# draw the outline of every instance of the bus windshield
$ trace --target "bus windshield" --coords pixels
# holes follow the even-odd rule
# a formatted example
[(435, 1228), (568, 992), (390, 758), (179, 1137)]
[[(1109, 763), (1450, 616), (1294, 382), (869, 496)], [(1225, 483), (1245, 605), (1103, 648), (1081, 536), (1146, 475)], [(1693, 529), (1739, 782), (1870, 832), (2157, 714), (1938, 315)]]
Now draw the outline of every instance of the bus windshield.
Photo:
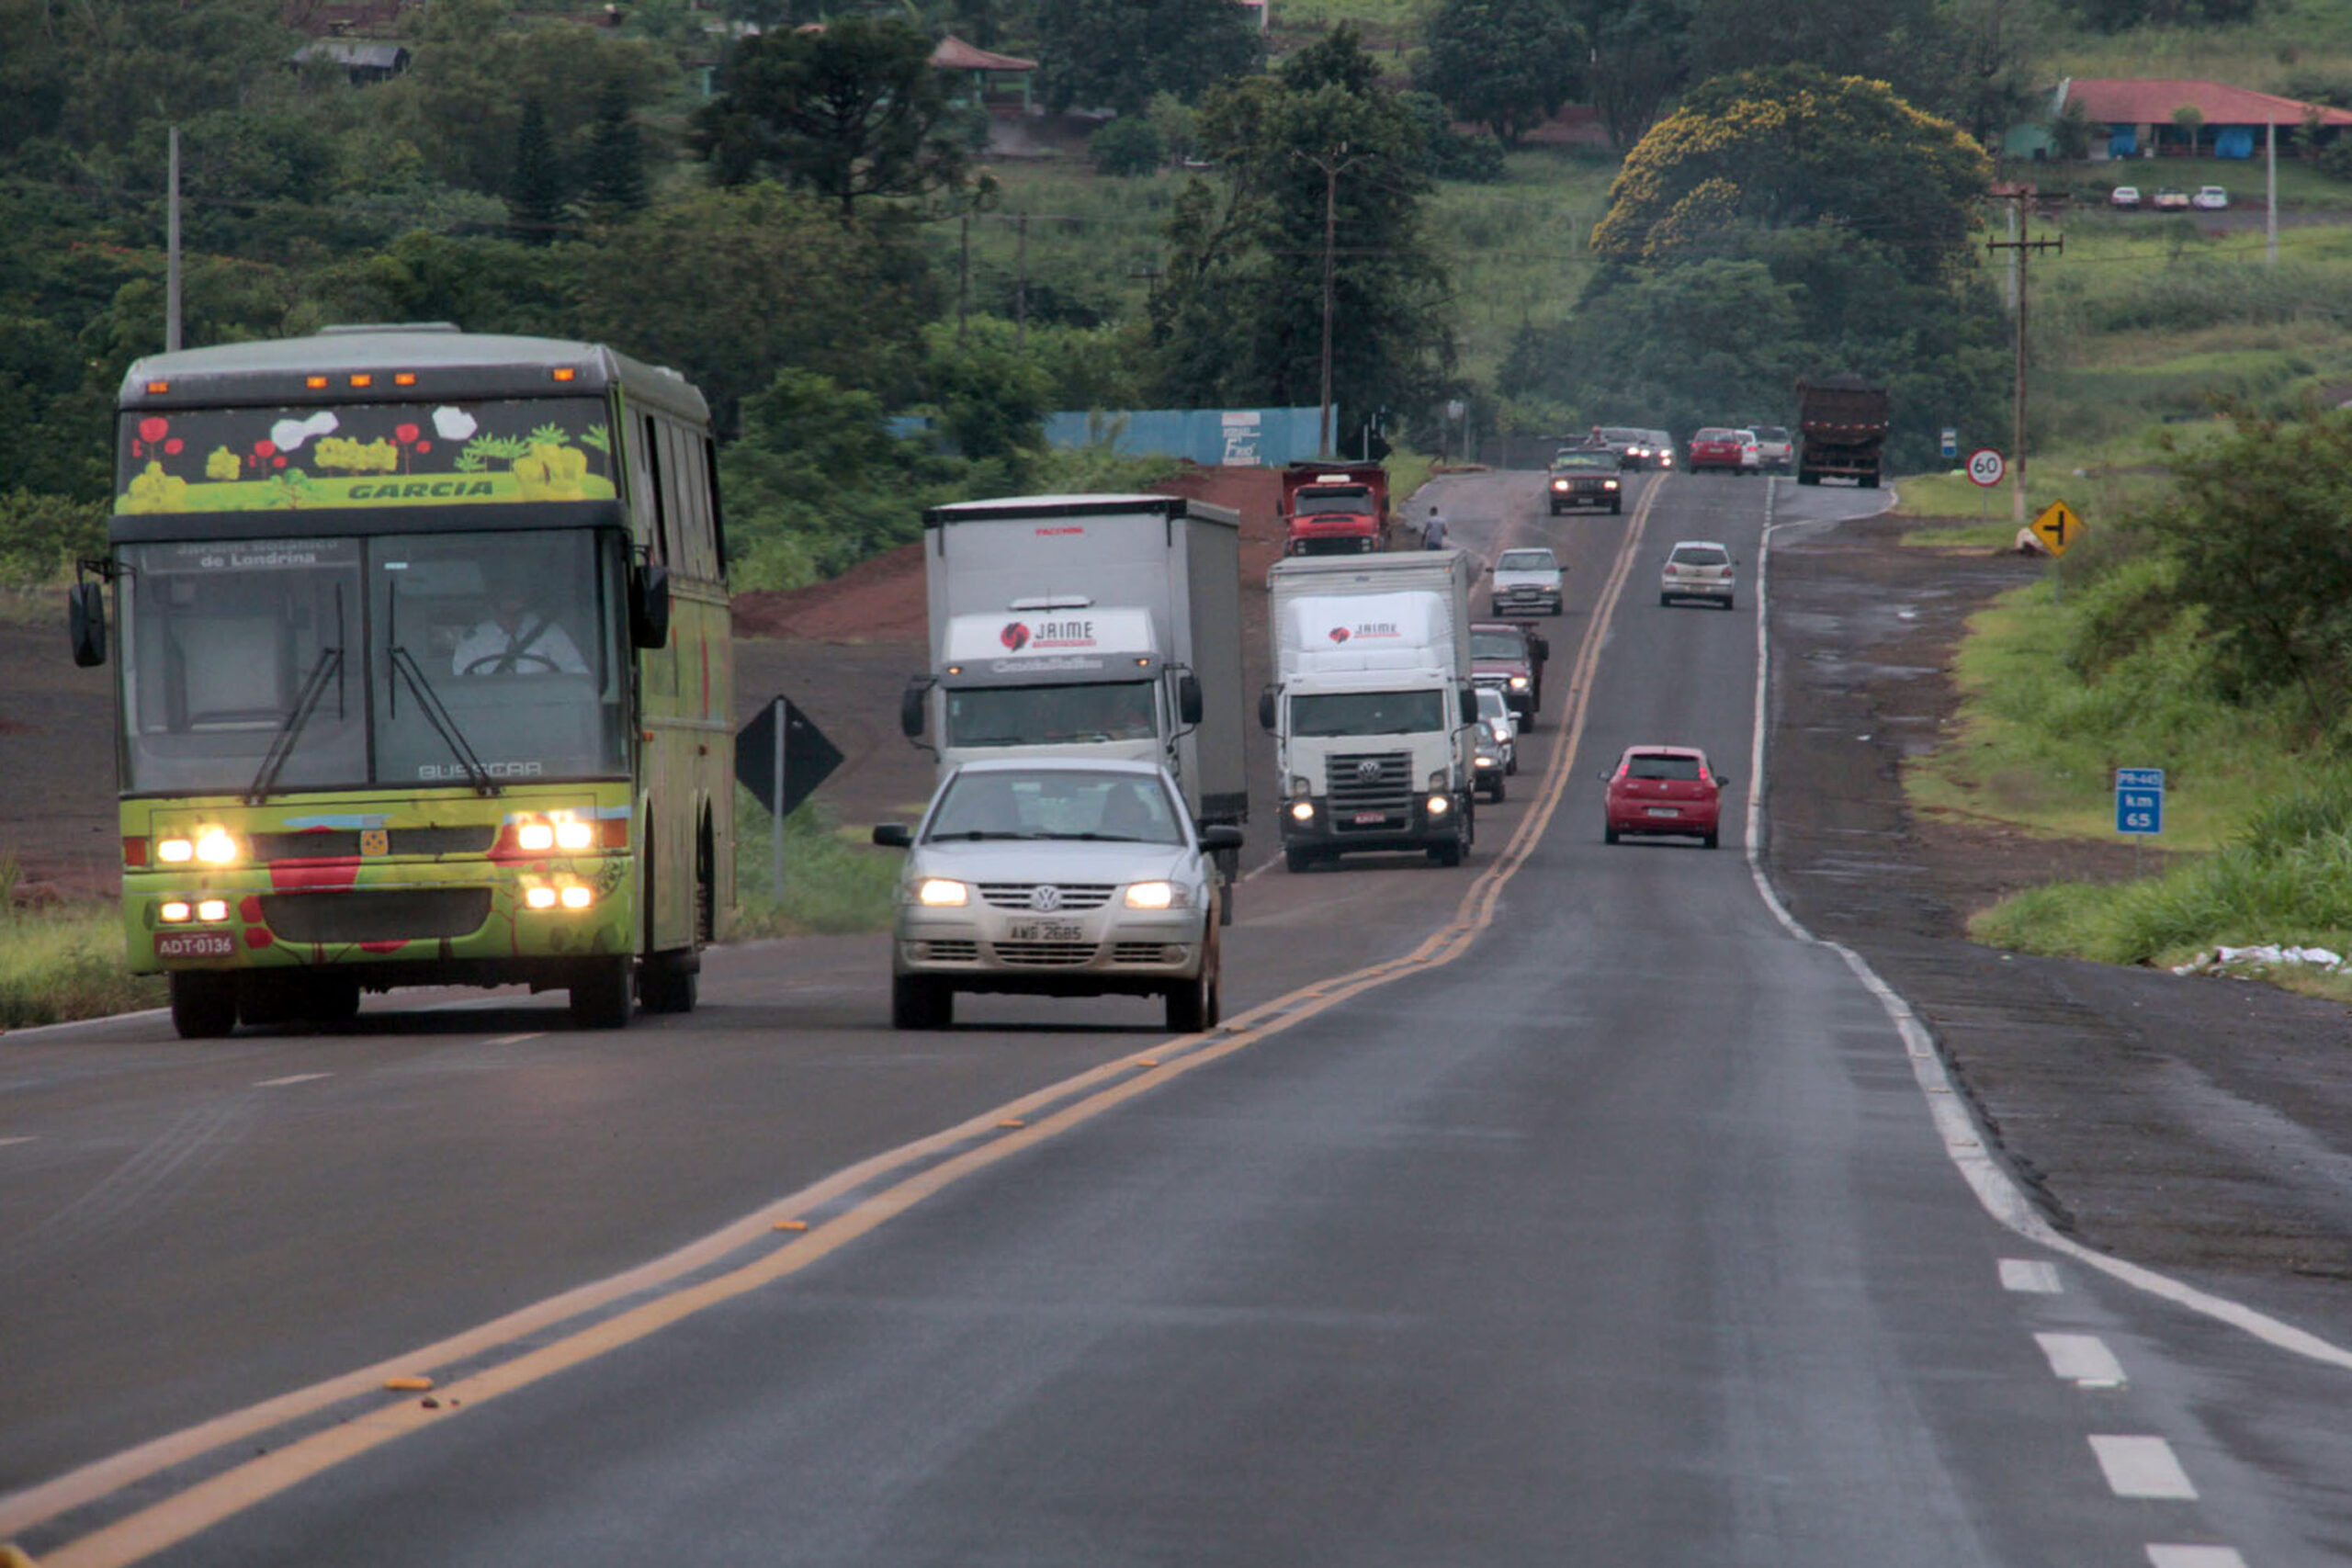
[(628, 678), (620, 536), (599, 530), (460, 532), (308, 539), (121, 545), (125, 790), (134, 793), (260, 795), (301, 789), (627, 776)]
[(951, 689), (947, 694), (947, 745), (959, 748), (998, 747), (1148, 739), (1159, 734), (1154, 683), (1142, 681), (1104, 683), (1030, 685)]

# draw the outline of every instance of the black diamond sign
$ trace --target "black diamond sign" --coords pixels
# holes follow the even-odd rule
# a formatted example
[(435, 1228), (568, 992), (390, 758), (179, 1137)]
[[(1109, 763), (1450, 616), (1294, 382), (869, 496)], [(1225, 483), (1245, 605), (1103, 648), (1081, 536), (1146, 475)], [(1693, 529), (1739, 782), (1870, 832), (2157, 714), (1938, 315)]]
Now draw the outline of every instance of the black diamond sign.
[[(779, 695), (764, 705), (736, 735), (736, 777), (776, 817), (787, 816), (842, 762), (842, 756), (809, 719), (786, 698)], [(777, 728), (780, 717), (784, 726), (781, 809), (777, 798)]]

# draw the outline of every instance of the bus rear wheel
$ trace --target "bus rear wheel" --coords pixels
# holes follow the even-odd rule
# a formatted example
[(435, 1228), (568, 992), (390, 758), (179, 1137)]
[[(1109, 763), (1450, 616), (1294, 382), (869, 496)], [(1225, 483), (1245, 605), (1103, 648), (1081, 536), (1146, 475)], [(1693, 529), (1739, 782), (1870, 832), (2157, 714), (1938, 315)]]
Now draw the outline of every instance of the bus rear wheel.
[(590, 960), (568, 989), (570, 1019), (574, 1027), (585, 1029), (616, 1029), (626, 1027), (630, 1018), (634, 960), (626, 954)]
[(169, 977), (171, 1012), (175, 1031), (183, 1039), (219, 1038), (232, 1034), (237, 1022), (237, 987), (234, 975), (191, 971), (173, 972)]
[(691, 949), (650, 953), (644, 960), (639, 978), (639, 999), (645, 1011), (651, 1013), (684, 1013), (693, 1011), (698, 998), (699, 954)]

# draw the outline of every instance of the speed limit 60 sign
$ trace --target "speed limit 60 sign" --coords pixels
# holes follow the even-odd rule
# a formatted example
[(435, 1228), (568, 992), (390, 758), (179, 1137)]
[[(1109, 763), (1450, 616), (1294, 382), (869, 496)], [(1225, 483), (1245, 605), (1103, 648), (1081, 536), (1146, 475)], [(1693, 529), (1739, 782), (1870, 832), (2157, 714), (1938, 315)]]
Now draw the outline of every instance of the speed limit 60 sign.
[(1997, 449), (1984, 446), (1972, 452), (1967, 462), (1967, 473), (1972, 481), (1981, 487), (1993, 487), (2000, 482), (2006, 473), (2006, 460)]

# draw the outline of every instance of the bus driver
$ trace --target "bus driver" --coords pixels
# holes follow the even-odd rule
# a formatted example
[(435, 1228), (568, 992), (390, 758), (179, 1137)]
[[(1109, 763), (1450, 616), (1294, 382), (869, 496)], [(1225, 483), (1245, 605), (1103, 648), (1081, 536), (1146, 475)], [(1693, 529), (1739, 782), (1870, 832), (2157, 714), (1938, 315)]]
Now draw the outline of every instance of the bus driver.
[(488, 573), (488, 614), (458, 642), (452, 662), (458, 675), (541, 673), (589, 674), (589, 668), (570, 636), (544, 612), (532, 604), (526, 572), (509, 565)]

